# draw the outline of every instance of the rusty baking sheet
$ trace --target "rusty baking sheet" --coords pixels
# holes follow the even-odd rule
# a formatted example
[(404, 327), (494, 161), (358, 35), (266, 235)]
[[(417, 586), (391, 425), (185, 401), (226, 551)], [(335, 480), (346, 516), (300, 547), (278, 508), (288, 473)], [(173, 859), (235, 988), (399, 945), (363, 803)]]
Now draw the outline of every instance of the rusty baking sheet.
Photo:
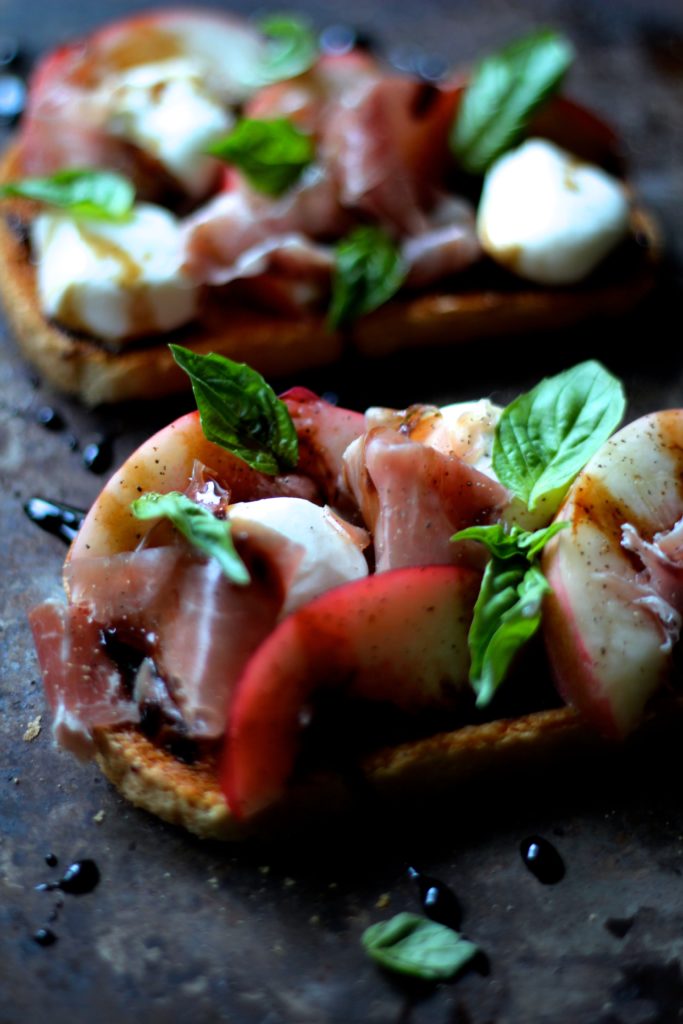
[[(57, 589), (64, 546), (29, 523), (21, 506), (35, 494), (87, 507), (103, 481), (83, 467), (83, 445), (108, 436), (118, 463), (153, 429), (190, 406), (187, 400), (89, 413), (44, 389), (21, 362), (9, 336), (0, 346), (0, 489), (2, 564), (0, 610), (0, 1024), (191, 1020), (237, 1024), (577, 1024), (652, 1024), (678, 1020), (683, 1001), (683, 736), (677, 727), (584, 762), (544, 766), (467, 787), (427, 807), (410, 800), (392, 810), (366, 809), (338, 823), (311, 822), (308, 831), (263, 844), (228, 846), (201, 842), (126, 805), (91, 765), (81, 765), (53, 748), (24, 612)], [(503, 403), (538, 379), (585, 357), (598, 357), (624, 379), (630, 399), (629, 416), (683, 402), (683, 363), (680, 344), (683, 135), (683, 13), (675, 0), (613, 6), (582, 0), (569, 6), (540, 0), (395, 6), (349, 0), (342, 15), (395, 52), (402, 41), (455, 62), (540, 24), (554, 24), (571, 34), (581, 57), (572, 79), (574, 94), (610, 116), (626, 140), (637, 184), (666, 227), (669, 257), (658, 292), (629, 319), (552, 336), (458, 352), (404, 354), (381, 364), (356, 361), (299, 380), (353, 407), (491, 396)], [(367, 960), (359, 944), (363, 928), (400, 910), (418, 910), (416, 891), (405, 870), (411, 864), (451, 885), (463, 907), (463, 931), (483, 948), (487, 959), (453, 983), (425, 987), (386, 976)], [(0, 6), (0, 24), (33, 54), (101, 20), (103, 10), (81, 0), (57, 5), (6, 0)], [(543, 885), (523, 866), (519, 845), (532, 834), (547, 837), (561, 853), (567, 873), (556, 885)], [(92, 893), (77, 895), (34, 887), (57, 880), (71, 862), (94, 859), (102, 877)], [(320, 27), (342, 17), (329, 3), (300, 3)], [(37, 421), (38, 410), (46, 405), (60, 414), (64, 429), (51, 431)], [(48, 947), (34, 941), (39, 928), (50, 927), (58, 939)], [(105, 11), (117, 16), (137, 6), (120, 0)]]

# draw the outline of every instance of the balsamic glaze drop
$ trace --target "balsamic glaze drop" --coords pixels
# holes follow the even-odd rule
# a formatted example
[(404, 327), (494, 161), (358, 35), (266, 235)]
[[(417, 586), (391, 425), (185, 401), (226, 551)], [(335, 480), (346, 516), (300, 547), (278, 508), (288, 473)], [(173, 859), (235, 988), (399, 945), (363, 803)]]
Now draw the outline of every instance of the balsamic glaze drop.
[(409, 878), (416, 882), (421, 902), (426, 916), (438, 923), (442, 924), (457, 931), (460, 927), (462, 916), (462, 910), (459, 902), (454, 892), (444, 883), (419, 871), (412, 867), (408, 867)]
[(565, 874), (565, 865), (557, 849), (547, 840), (539, 836), (532, 836), (523, 840), (520, 846), (521, 856), (526, 866), (542, 884), (554, 884), (562, 880)]
[(102, 437), (97, 441), (89, 443), (84, 447), (82, 454), (83, 463), (88, 470), (97, 475), (102, 474), (111, 468), (113, 461), (113, 445), (111, 437)]
[(36, 413), (36, 421), (42, 426), (51, 431), (58, 432), (65, 428), (65, 422), (61, 414), (50, 406), (41, 406)]
[(42, 529), (68, 543), (73, 541), (85, 517), (85, 511), (66, 504), (38, 497), (32, 497), (23, 505), (24, 511), (28, 518)]
[(63, 876), (57, 884), (58, 888), (65, 892), (76, 895), (86, 894), (94, 890), (100, 880), (100, 872), (95, 862), (89, 858), (72, 863), (67, 869)]
[(32, 937), (34, 942), (41, 946), (46, 947), (52, 945), (57, 941), (57, 937), (51, 929), (46, 927), (43, 927), (36, 930)]

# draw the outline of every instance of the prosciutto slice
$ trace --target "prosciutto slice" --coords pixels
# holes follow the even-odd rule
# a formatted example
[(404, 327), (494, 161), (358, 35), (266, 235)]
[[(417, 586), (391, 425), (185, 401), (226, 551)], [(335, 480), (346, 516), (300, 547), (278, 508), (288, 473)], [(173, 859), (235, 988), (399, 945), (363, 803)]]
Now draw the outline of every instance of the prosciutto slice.
[(392, 429), (379, 427), (371, 430), (359, 441), (350, 446), (344, 458), (347, 483), (358, 504), (367, 527), (374, 537), (377, 572), (403, 567), (436, 564), (481, 564), (480, 546), (464, 542), (455, 545), (449, 540), (453, 533), (466, 526), (487, 521), (506, 501), (507, 493), (502, 486), (460, 459), (414, 441)]
[(49, 601), (30, 610), (29, 618), (43, 678), (46, 697), (54, 715), (53, 728), (58, 743), (83, 759), (93, 756), (95, 752), (92, 729), (96, 728), (139, 722), (140, 715), (137, 704), (123, 695), (121, 674), (106, 654), (101, 642), (101, 626), (84, 606)]
[(343, 505), (348, 496), (343, 482), (343, 457), (348, 445), (366, 431), (364, 414), (336, 406), (303, 387), (294, 387), (280, 396), (285, 403), (295, 425), (299, 441), (299, 469), (317, 483), (326, 502), (336, 506)]

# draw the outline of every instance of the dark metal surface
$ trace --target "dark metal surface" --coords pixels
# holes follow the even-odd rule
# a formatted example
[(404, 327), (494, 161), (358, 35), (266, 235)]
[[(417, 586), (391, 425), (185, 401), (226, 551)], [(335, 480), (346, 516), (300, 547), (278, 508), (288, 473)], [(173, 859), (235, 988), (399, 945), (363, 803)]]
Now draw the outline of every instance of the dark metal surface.
[[(644, 740), (598, 761), (524, 775), (464, 792), (418, 815), (412, 803), (391, 816), (361, 816), (330, 837), (322, 824), (304, 837), (287, 836), (269, 846), (223, 847), (198, 841), (127, 806), (90, 765), (82, 766), (53, 748), (25, 616), (27, 607), (57, 590), (64, 547), (28, 523), (21, 503), (36, 493), (86, 507), (102, 484), (69, 446), (69, 432), (82, 444), (111, 430), (118, 462), (148, 433), (187, 405), (182, 402), (88, 413), (36, 385), (6, 336), (0, 350), (0, 572), (0, 1024), (191, 1020), (240, 1024), (542, 1024), (667, 1024), (683, 1015), (683, 736), (675, 730), (661, 742)], [(343, 404), (358, 406), (490, 396), (504, 402), (540, 377), (588, 356), (600, 357), (626, 381), (631, 415), (683, 402), (683, 361), (680, 344), (683, 250), (683, 11), (678, 0), (608, 4), (593, 0), (399, 4), (311, 2), (298, 4), (321, 26), (342, 20), (359, 25), (391, 51), (405, 41), (455, 62), (542, 23), (566, 28), (578, 47), (570, 92), (609, 117), (624, 137), (637, 186), (665, 224), (669, 256), (661, 287), (639, 312), (624, 321), (484, 350), (404, 356), (383, 365), (348, 365), (299, 382), (338, 393)], [(358, 941), (365, 926), (401, 909), (417, 910), (414, 889), (404, 872), (410, 862), (453, 885), (464, 907), (464, 929), (490, 957), (489, 973), (471, 972), (452, 984), (420, 988), (385, 977), (365, 958)], [(0, 0), (0, 32), (15, 33), (32, 55), (103, 19), (134, 9), (135, 4)], [(45, 949), (30, 937), (56, 910), (57, 894), (33, 890), (80, 856), (95, 858), (103, 879), (91, 895), (65, 896), (52, 927), (59, 941)], [(560, 849), (568, 870), (559, 885), (543, 886), (523, 867), (518, 844), (530, 834), (543, 834)], [(47, 402), (60, 410), (68, 429), (52, 434), (36, 422), (36, 409)], [(32, 740), (27, 729), (39, 716), (42, 728)], [(53, 851), (61, 865), (50, 869), (43, 858)]]

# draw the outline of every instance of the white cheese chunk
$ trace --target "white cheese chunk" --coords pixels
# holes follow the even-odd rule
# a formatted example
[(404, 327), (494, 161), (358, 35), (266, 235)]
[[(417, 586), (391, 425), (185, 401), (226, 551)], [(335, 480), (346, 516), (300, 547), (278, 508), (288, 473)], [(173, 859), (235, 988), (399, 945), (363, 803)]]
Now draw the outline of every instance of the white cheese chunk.
[(217, 99), (208, 92), (198, 65), (185, 58), (140, 65), (109, 79), (107, 84), (109, 115), (107, 128), (111, 133), (129, 140), (156, 159), (191, 196), (200, 197), (210, 188), (217, 163), (203, 153), (209, 143), (229, 131), (235, 120)]
[(627, 233), (629, 220), (629, 204), (622, 184), (598, 167), (581, 162), (577, 157), (542, 139), (531, 139), (515, 150), (505, 154), (490, 168), (486, 176), (478, 212), (477, 229), (483, 248), (492, 258), (520, 276), (541, 284), (556, 285), (572, 284), (587, 276)]
[(32, 223), (32, 248), (37, 267), (38, 293), (43, 313), (71, 329), (88, 333), (110, 342), (119, 342), (127, 338), (174, 329), (191, 320), (196, 311), (198, 289), (182, 271), (182, 251), (178, 222), (167, 210), (147, 204), (138, 204), (129, 221), (115, 223), (71, 216), (61, 212), (43, 212)]
[[(258, 529), (263, 526), (302, 547), (294, 565), (286, 565), (284, 575), (289, 576), (288, 590), (282, 615), (287, 614), (325, 591), (368, 574), (368, 566), (358, 541), (363, 532), (348, 526), (327, 507), (322, 507), (304, 499), (291, 497), (276, 497), (234, 504), (229, 508), (229, 516), (235, 537), (241, 534), (252, 535), (258, 545)], [(283, 557), (291, 560), (291, 555), (284, 553)]]

